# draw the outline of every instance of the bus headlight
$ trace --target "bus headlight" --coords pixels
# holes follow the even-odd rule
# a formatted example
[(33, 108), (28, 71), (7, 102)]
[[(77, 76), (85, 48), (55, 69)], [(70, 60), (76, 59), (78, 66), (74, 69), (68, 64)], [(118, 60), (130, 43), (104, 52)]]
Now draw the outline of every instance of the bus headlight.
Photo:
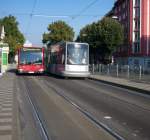
[(21, 72), (24, 70), (22, 69), (17, 69)]
[(39, 69), (40, 72), (43, 72), (45, 70), (43, 69)]
[(20, 73), (24, 72), (23, 71), (23, 69), (19, 68), (18, 71)]

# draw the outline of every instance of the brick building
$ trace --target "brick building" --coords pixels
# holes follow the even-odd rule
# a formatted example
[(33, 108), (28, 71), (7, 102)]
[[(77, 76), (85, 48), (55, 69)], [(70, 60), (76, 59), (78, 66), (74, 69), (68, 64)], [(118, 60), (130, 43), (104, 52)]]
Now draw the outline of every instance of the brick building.
[(112, 9), (110, 13), (111, 16), (116, 16), (119, 21), (124, 27), (124, 37), (125, 39), (124, 44), (119, 47), (115, 54), (116, 59), (117, 63), (126, 64), (128, 64), (134, 66), (141, 65), (145, 67), (150, 69), (150, 0), (116, 0)]

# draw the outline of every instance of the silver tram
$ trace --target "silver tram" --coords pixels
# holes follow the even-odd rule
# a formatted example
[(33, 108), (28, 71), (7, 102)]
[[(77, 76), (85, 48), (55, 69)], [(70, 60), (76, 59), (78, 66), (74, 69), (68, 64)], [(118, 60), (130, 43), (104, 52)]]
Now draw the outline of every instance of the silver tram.
[(66, 77), (87, 77), (90, 75), (89, 68), (89, 45), (86, 43), (68, 42), (59, 42), (58, 44), (52, 45), (47, 48), (47, 71), (53, 74), (54, 74)]

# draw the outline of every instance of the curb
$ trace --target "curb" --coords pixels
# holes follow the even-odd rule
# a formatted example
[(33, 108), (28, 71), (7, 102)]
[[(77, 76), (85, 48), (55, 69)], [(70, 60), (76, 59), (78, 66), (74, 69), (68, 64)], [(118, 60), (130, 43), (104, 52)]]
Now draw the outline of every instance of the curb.
[(87, 78), (95, 81), (100, 81), (100, 82), (114, 86), (115, 86), (128, 89), (134, 91), (139, 92), (143, 94), (148, 95), (150, 96), (150, 91), (142, 89), (137, 88), (135, 87), (124, 85), (117, 83), (115, 83), (108, 81), (103, 80), (90, 77)]

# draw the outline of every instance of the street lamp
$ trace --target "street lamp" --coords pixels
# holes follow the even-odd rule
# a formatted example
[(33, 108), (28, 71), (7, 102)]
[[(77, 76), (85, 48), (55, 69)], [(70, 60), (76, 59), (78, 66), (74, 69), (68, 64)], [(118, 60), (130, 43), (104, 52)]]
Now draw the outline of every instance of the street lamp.
[(0, 38), (2, 41), (2, 43), (5, 37), (4, 25), (3, 27), (2, 25), (1, 31)]
[(112, 19), (118, 20), (119, 19), (118, 16), (112, 16)]
[(86, 37), (88, 35), (86, 34), (82, 34), (83, 37)]

